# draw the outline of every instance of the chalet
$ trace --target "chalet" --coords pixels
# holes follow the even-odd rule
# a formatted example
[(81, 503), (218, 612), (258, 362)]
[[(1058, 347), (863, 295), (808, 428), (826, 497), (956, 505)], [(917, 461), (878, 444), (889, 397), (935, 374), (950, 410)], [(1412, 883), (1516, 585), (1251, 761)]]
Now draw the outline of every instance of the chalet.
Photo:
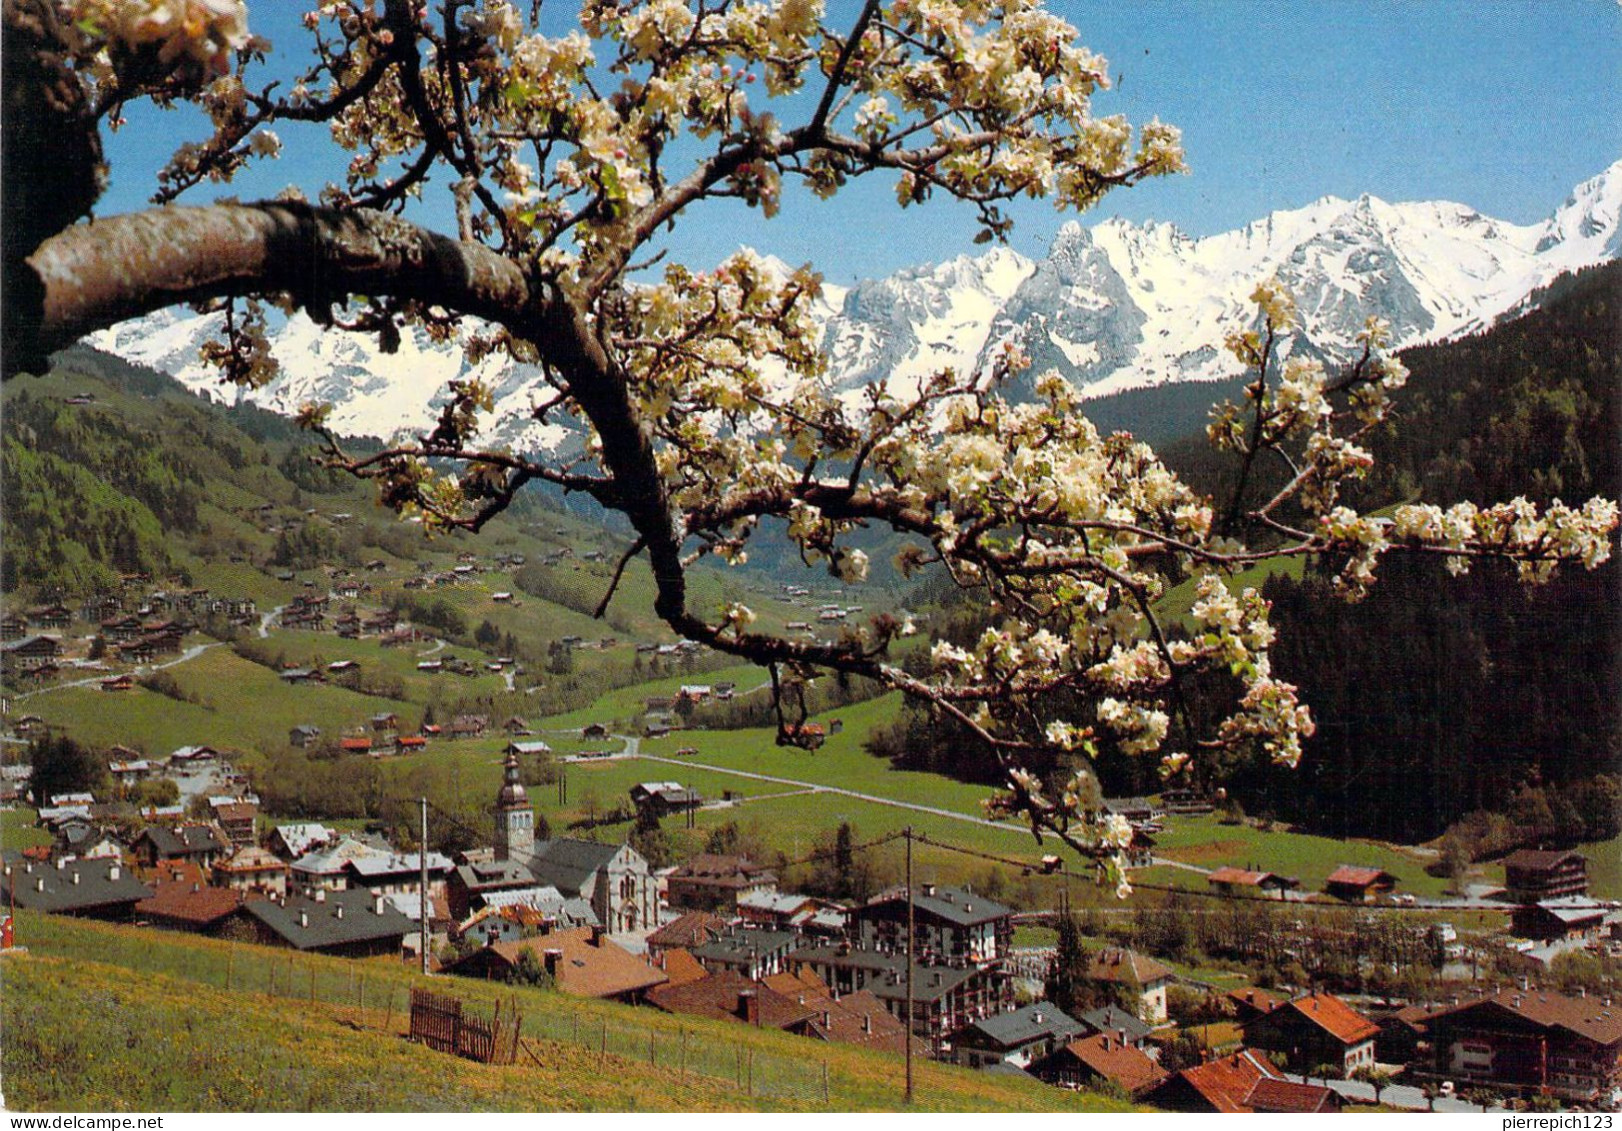
[(1272, 1065), (1264, 1052), (1244, 1048), (1237, 1053), (1179, 1071), (1146, 1091), (1142, 1098), (1155, 1107), (1182, 1113), (1315, 1113), (1340, 1111), (1341, 1103), (1338, 1094), (1326, 1087), (1289, 1081)]
[(6, 896), (18, 907), (35, 911), (117, 921), (131, 921), (137, 902), (153, 894), (151, 889), (138, 881), (117, 861), (95, 860), (58, 861), (55, 865), (30, 861), (21, 854), (9, 852), (3, 853)]
[(384, 734), (399, 730), (399, 716), (391, 711), (372, 715), (368, 723), (373, 733)]
[(1342, 1077), (1349, 1078), (1359, 1069), (1372, 1068), (1375, 1062), (1374, 1042), (1379, 1026), (1333, 995), (1319, 993), (1287, 1002), (1253, 1019), (1243, 1026), (1247, 1045), (1283, 1055), (1294, 1072), (1311, 1073), (1321, 1065), (1331, 1065)]
[(102, 620), (99, 626), (101, 635), (111, 644), (126, 644), (142, 636), (142, 622), (138, 616), (131, 614), (112, 617)]
[[(354, 855), (342, 865), (348, 879), (347, 888), (351, 890), (364, 889), (381, 895), (416, 895), (422, 891), (423, 860), (418, 853), (403, 854), (378, 852)], [(445, 898), (447, 880), (454, 867), (450, 859), (438, 853), (429, 851), (426, 864), (430, 899)]]
[(350, 659), (344, 659), (331, 662), (326, 665), (326, 672), (333, 674), (341, 674), (353, 671), (358, 671), (360, 666), (357, 661)]
[(1504, 858), (1506, 897), (1514, 903), (1532, 904), (1563, 897), (1586, 895), (1588, 888), (1587, 859), (1583, 854), (1573, 851), (1540, 851), (1521, 849)]
[(301, 724), (291, 728), (289, 732), (289, 745), (299, 748), (307, 748), (318, 741), (322, 732), (320, 727), (312, 724)]
[[(918, 887), (913, 900), (914, 948), (920, 962), (933, 960), (987, 964), (1004, 959), (1012, 937), (1012, 909), (964, 889), (925, 884)], [(905, 888), (883, 893), (849, 913), (853, 934), (867, 947), (899, 952), (905, 950), (905, 936), (908, 911)]]
[(667, 981), (665, 974), (607, 938), (598, 927), (553, 932), (535, 939), (497, 943), (483, 948), (445, 968), (447, 973), (479, 978), (506, 978), (517, 966), (521, 955), (527, 948), (551, 978), (559, 991), (576, 996), (636, 1003)]
[(241, 890), (209, 886), (202, 882), (200, 871), (194, 868), (178, 868), (173, 870), (165, 869), (153, 882), (153, 894), (137, 903), (134, 910), (140, 920), (159, 928), (205, 934), (217, 937), (237, 937), (250, 942), (254, 934), (244, 929), (238, 913), (246, 900)]
[(184, 771), (195, 769), (215, 763), (220, 760), (219, 750), (206, 745), (188, 745), (176, 748), (167, 759), (172, 769)]
[(40, 668), (45, 665), (55, 665), (63, 653), (60, 640), (54, 637), (35, 634), (0, 644), (0, 661), (10, 670), (24, 672)]
[(1406, 1065), (1420, 1058), (1422, 1054), (1421, 1043), (1428, 1041), (1428, 1019), (1442, 1007), (1426, 1004), (1411, 1004), (1377, 1019), (1379, 1030), (1375, 1038), (1375, 1055), (1377, 1063)]
[(399, 954), (404, 936), (413, 930), (412, 922), (380, 895), (360, 891), (346, 892), (317, 890), (314, 897), (290, 897), (284, 901), (256, 900), (247, 902), (242, 910), (251, 919), (259, 943), (290, 947), (300, 951), (352, 957)]
[(1123, 817), (1133, 825), (1154, 825), (1166, 815), (1164, 809), (1146, 797), (1127, 797), (1125, 798), (1106, 798), (1103, 802), (1103, 808), (1106, 813)]
[(152, 776), (155, 771), (154, 764), (142, 757), (127, 761), (109, 761), (108, 772), (117, 786), (127, 788)]
[(708, 943), (726, 931), (728, 927), (728, 921), (708, 911), (691, 911), (661, 926), (647, 936), (646, 942), (649, 952), (657, 960), (663, 952), (679, 949), (689, 951), (693, 948)]
[(1163, 791), (1160, 800), (1169, 814), (1193, 815), (1207, 814), (1214, 811), (1215, 805), (1209, 797), (1191, 788), (1176, 788)]
[(27, 614), (28, 621), (36, 627), (58, 631), (67, 629), (72, 621), (72, 612), (67, 606), (60, 603), (53, 603), (30, 609)]
[(281, 897), (286, 895), (289, 868), (286, 862), (269, 850), (253, 845), (240, 848), (233, 854), (215, 863), (212, 870), (214, 882), (218, 886), (242, 892), (257, 892)]
[[(701, 808), (704, 799), (697, 791), (672, 781), (658, 782), (642, 782), (631, 787), (629, 794), (632, 804), (639, 810), (648, 809), (659, 816)], [(701, 903), (687, 906), (705, 906)], [(772, 881), (775, 885), (775, 876)]]
[(534, 733), (528, 722), (519, 716), (513, 716), (502, 722), (502, 729), (511, 737), (529, 736)]
[(271, 851), (284, 860), (293, 860), (303, 856), (313, 849), (323, 846), (333, 839), (335, 834), (323, 825), (315, 823), (292, 823), (274, 827), (267, 838), (266, 845)]
[(1286, 1003), (1288, 999), (1258, 987), (1246, 987), (1230, 990), (1225, 997), (1234, 1009), (1236, 1021), (1242, 1026)]
[(1085, 1031), (1082, 1024), (1048, 1002), (1034, 1002), (1013, 1011), (977, 1020), (955, 1034), (952, 1039), (953, 1058), (956, 1063), (977, 1068), (1004, 1062), (1023, 1069), (1067, 1044)]
[(1513, 929), (1522, 937), (1547, 942), (1597, 937), (1616, 918), (1609, 906), (1580, 895), (1571, 895), (1517, 906), (1512, 914)]
[(423, 750), (427, 747), (428, 739), (423, 735), (397, 735), (394, 741), (395, 753), (404, 754)]
[(1154, 1029), (1135, 1014), (1111, 1004), (1081, 1013), (1076, 1017), (1085, 1027), (1084, 1031), (1087, 1035), (1106, 1033), (1115, 1037), (1120, 1041), (1140, 1049), (1149, 1050)]
[(232, 851), (231, 842), (217, 825), (194, 823), (171, 826), (150, 825), (139, 833), (132, 844), (132, 850), (138, 862), (149, 868), (173, 862), (190, 862), (206, 868)]
[(1439, 1078), (1527, 1094), (1552, 1093), (1560, 1098), (1609, 1107), (1622, 1087), (1622, 1010), (1598, 998), (1539, 991), (1507, 989), (1438, 1010), (1426, 1022), (1433, 1060), (1425, 1069)]
[(294, 668), (281, 671), (280, 676), (282, 681), (291, 685), (316, 683), (323, 685), (326, 681), (325, 675), (320, 669), (300, 668)]
[(16, 616), (7, 616), (0, 619), (0, 641), (13, 641), (21, 638), (27, 634), (27, 624), (25, 620)]
[[(915, 963), (911, 969), (914, 1006), (912, 1034), (925, 1040), (935, 1055), (947, 1049), (951, 1035), (976, 1021), (1001, 1013), (1012, 1005), (1012, 983), (1000, 970), (975, 966), (930, 966)], [(843, 943), (830, 943), (804, 947), (789, 954), (790, 969), (808, 968), (839, 997), (865, 989), (877, 997), (894, 1017), (904, 1018), (908, 979), (906, 957)]]
[(1382, 894), (1388, 894), (1396, 887), (1397, 877), (1381, 869), (1346, 865), (1340, 865), (1326, 878), (1324, 890), (1330, 895), (1349, 902), (1367, 903), (1372, 902)]
[(211, 816), (235, 847), (243, 847), (257, 843), (257, 832), (256, 825), (258, 813), (258, 803), (236, 798), (210, 799)]
[(102, 691), (113, 692), (132, 691), (136, 685), (133, 676), (125, 673), (99, 680), (99, 686)]
[(352, 875), (347, 866), (351, 861), (365, 857), (387, 857), (392, 855), (391, 851), (348, 835), (341, 835), (334, 840), (314, 847), (291, 862), (289, 870), (289, 891), (301, 895), (313, 895), (319, 891), (345, 891), (349, 889)]
[(552, 749), (546, 742), (537, 740), (525, 742), (514, 741), (509, 743), (504, 749), (504, 753), (511, 754), (520, 757), (543, 757), (552, 754)]
[(736, 912), (745, 923), (777, 929), (797, 931), (806, 934), (844, 935), (847, 924), (846, 910), (837, 904), (812, 896), (768, 890), (759, 890), (738, 895), (735, 904)]
[(1226, 894), (1247, 894), (1253, 897), (1260, 897), (1270, 894), (1277, 894), (1282, 898), (1282, 892), (1299, 888), (1299, 880), (1266, 871), (1257, 871), (1222, 865), (1207, 875), (1207, 882), (1216, 891)]
[(1048, 1084), (1074, 1089), (1093, 1087), (1106, 1082), (1118, 1087), (1136, 1100), (1164, 1082), (1169, 1076), (1141, 1047), (1107, 1031), (1070, 1040), (1028, 1066), (1030, 1073)]
[(689, 952), (711, 973), (731, 970), (751, 981), (785, 970), (788, 956), (799, 941), (794, 933), (751, 927), (732, 927), (706, 943), (689, 948)]
[[(735, 913), (739, 900), (747, 896), (775, 893), (777, 877), (771, 870), (742, 856), (710, 854), (700, 854), (685, 862), (671, 873), (668, 880), (668, 896), (671, 907)], [(640, 801), (636, 792), (654, 786), (669, 786), (675, 783), (646, 783), (633, 789), (631, 798), (639, 805), (654, 804), (657, 812), (670, 801), (668, 791)], [(692, 791), (681, 791), (677, 798)]]
[[(445, 663), (441, 660), (425, 660), (417, 663), (416, 668), (420, 671), (432, 673), (442, 671)], [(481, 729), (478, 733), (482, 733)]]
[(339, 746), (341, 752), (351, 754), (369, 754), (372, 750), (372, 741), (370, 736), (346, 736), (340, 739)]
[(489, 727), (489, 720), (487, 716), (475, 714), (462, 714), (454, 717), (447, 729), (448, 735), (453, 738), (474, 738), (482, 736)]
[(582, 739), (595, 739), (606, 738), (609, 733), (609, 728), (606, 724), (599, 722), (594, 722), (582, 728)]
[(784, 734), (793, 742), (806, 749), (817, 749), (826, 741), (826, 731), (822, 724), (810, 722), (784, 724), (782, 728)]
[(1086, 976), (1089, 981), (1123, 986), (1135, 996), (1140, 1017), (1151, 1025), (1157, 1025), (1167, 1021), (1166, 990), (1172, 975), (1171, 970), (1153, 958), (1120, 948), (1108, 947), (1095, 953), (1089, 961)]
[(669, 722), (663, 721), (654, 721), (650, 720), (645, 723), (643, 730), (643, 736), (647, 738), (659, 738), (669, 736), (673, 730)]

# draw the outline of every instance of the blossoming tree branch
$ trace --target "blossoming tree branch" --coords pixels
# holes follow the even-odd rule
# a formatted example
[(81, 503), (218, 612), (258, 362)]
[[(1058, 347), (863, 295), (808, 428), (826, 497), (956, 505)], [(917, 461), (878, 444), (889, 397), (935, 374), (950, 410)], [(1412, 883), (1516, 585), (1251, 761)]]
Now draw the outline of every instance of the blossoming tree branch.
[[(1377, 321), (1364, 332), (1361, 355), (1331, 368), (1286, 350), (1296, 317), (1290, 297), (1268, 281), (1256, 288), (1257, 315), (1228, 342), (1249, 380), (1242, 402), (1217, 409), (1210, 435), (1238, 461), (1237, 489), (1224, 501), (1198, 496), (1129, 435), (1101, 436), (1057, 373), (1036, 379), (1034, 400), (1014, 404), (1001, 390), (1026, 361), (1010, 349), (985, 373), (942, 371), (906, 390), (880, 383), (857, 401), (830, 396), (809, 310), (820, 281), (808, 268), (780, 278), (747, 252), (708, 270), (662, 262), (655, 245), (672, 225), (703, 222), (706, 202), (729, 197), (774, 215), (787, 180), (827, 198), (858, 177), (891, 178), (900, 208), (947, 196), (973, 204), (986, 239), (1006, 233), (1005, 202), (1028, 195), (1080, 212), (1114, 189), (1185, 169), (1177, 130), (1094, 113), (1107, 66), (1036, 0), (867, 0), (836, 25), (818, 0), (585, 0), (569, 35), (540, 34), (539, 13), (503, 0), (323, 0), (306, 17), (311, 56), (294, 82), (262, 78), (270, 45), (253, 35), (240, 0), (6, 0), (8, 367), (30, 366), (89, 331), (181, 301), (225, 310), (224, 331), (212, 354), (230, 380), (255, 385), (272, 377), (261, 300), (396, 344), (406, 324), (461, 343), (473, 360), (497, 350), (537, 366), (552, 389), (536, 420), (571, 418), (589, 439), (578, 458), (545, 461), (480, 442), (490, 389), (456, 382), (433, 430), (370, 455), (350, 455), (313, 404), (301, 419), (324, 437), (329, 463), (375, 482), (381, 502), (432, 527), (477, 530), (533, 482), (586, 494), (628, 519), (656, 580), (656, 613), (679, 634), (799, 680), (821, 670), (861, 675), (919, 697), (968, 728), (999, 761), (1007, 788), (990, 803), (1119, 870), (1130, 829), (1102, 812), (1088, 763), (1106, 746), (1159, 761), (1166, 779), (1200, 778), (1236, 752), (1294, 765), (1314, 726), (1294, 687), (1272, 675), (1267, 603), (1225, 579), (1258, 561), (1310, 556), (1336, 563), (1348, 598), (1364, 592), (1386, 553), (1442, 554), (1455, 572), (1482, 558), (1510, 559), (1535, 584), (1569, 561), (1593, 568), (1610, 555), (1617, 504), (1401, 506), (1381, 521), (1342, 505), (1339, 490), (1373, 462), (1365, 441), (1406, 376)], [(943, 569), (989, 612), (991, 626), (969, 648), (938, 642), (924, 664), (902, 665), (890, 650), (914, 626), (883, 614), (821, 643), (759, 631), (748, 607), (695, 608), (687, 575), (706, 556), (741, 564), (754, 538), (790, 538), (804, 560), (858, 583), (869, 565), (851, 535), (870, 526), (905, 535), (902, 569)], [(152, 210), (86, 220), (101, 176), (99, 138), (136, 98), (200, 103), (213, 133), (181, 145), (158, 175)], [(254, 204), (171, 204), (280, 151), (277, 125), (319, 122), (351, 157), (344, 181)], [(1201, 723), (1182, 690), (1213, 672), (1233, 689), (1224, 718)], [(402, 217), (428, 192), (448, 193), (456, 231), (430, 232)], [(1188, 577), (1198, 586), (1189, 632), (1158, 614), (1163, 593)], [(1255, 498), (1261, 463), (1287, 468), (1281, 490)], [(780, 742), (800, 733), (780, 701)]]

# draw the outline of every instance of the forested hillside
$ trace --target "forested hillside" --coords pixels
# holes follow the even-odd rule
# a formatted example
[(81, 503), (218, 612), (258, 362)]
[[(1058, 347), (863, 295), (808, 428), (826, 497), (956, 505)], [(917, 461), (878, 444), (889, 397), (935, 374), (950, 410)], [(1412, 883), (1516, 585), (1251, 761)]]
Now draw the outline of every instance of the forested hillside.
[[(1522, 786), (1563, 785), (1617, 772), (1622, 759), (1622, 609), (1616, 558), (1597, 572), (1567, 571), (1546, 588), (1524, 589), (1504, 567), (1479, 567), (1463, 578), (1450, 578), (1439, 562), (1390, 559), (1381, 567), (1381, 582), (1364, 602), (1351, 606), (1333, 597), (1322, 578), (1273, 578), (1265, 588), (1281, 638), (1273, 654), (1279, 674), (1300, 684), (1320, 723), (1298, 772), (1250, 769), (1234, 784), (1250, 811), (1265, 809), (1334, 834), (1427, 838), (1472, 809), (1498, 810), (1528, 827), (1550, 823), (1535, 792), (1515, 797)], [(1453, 344), (1410, 350), (1403, 357), (1413, 372), (1396, 422), (1374, 444), (1381, 468), (1366, 489), (1366, 505), (1418, 496), (1444, 504), (1463, 499), (1493, 503), (1522, 493), (1540, 503), (1622, 492), (1618, 460), (1622, 423), (1622, 263), (1563, 280), (1544, 307), (1516, 321)], [(1615, 826), (1614, 804), (1591, 817)], [(1590, 828), (1571, 839), (1599, 839)]]

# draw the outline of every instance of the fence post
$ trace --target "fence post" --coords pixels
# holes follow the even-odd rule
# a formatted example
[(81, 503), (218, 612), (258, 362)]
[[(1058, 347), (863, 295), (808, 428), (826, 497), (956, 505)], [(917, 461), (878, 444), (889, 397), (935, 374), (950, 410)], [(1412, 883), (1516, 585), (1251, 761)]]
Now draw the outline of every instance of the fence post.
[(365, 994), (366, 980), (362, 976), (359, 981), (358, 1000), (358, 1006), (362, 1011), (365, 1007)]
[(747, 1065), (747, 1095), (753, 1097), (753, 1070), (754, 1050), (752, 1048), (748, 1050)]
[(680, 1075), (684, 1080), (686, 1076), (687, 1033), (683, 1027), (680, 1031)]
[(383, 1030), (385, 1034), (391, 1033), (392, 1011), (393, 1006), (392, 1001), (394, 991), (391, 986), (388, 992), (387, 999), (387, 1006)]
[[(316, 1001), (316, 970), (312, 962), (309, 967), (309, 999), (312, 1004)], [(291, 960), (290, 962), (290, 973), (291, 971)]]
[(228, 951), (228, 955), (225, 986), (227, 992), (231, 992), (235, 947), (233, 942)]
[(828, 1103), (830, 1099), (829, 1092), (829, 1074), (828, 1061), (824, 1059), (821, 1066), (822, 1090), (824, 1104)]
[(606, 1061), (606, 1044), (607, 1036), (606, 1032), (607, 1028), (606, 1021), (606, 1017), (601, 1019), (600, 1040), (600, 1061)]
[(654, 1030), (650, 1027), (648, 1031), (649, 1064), (652, 1066), (656, 1064), (655, 1055), (655, 1035)]
[(276, 993), (276, 982), (275, 977), (276, 967), (273, 960), (267, 963), (269, 987), (268, 995), (273, 997)]

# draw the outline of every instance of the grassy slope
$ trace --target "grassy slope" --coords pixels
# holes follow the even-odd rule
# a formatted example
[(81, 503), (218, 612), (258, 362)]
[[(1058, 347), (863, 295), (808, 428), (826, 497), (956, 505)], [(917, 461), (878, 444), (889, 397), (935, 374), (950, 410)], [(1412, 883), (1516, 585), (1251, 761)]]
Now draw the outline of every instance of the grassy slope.
[[(435, 989), (481, 1004), (513, 996), (544, 1063), (504, 1068), (482, 1066), (428, 1051), (384, 1034), (399, 1032), (406, 987), (422, 982), (408, 967), (390, 960), (347, 962), (157, 931), (24, 914), (18, 926), (31, 954), (3, 960), (4, 1069), (9, 1107), (24, 1109), (335, 1110), (868, 1110), (900, 1107), (900, 1059), (743, 1026), (454, 979), (435, 979)], [(928, 1063), (918, 1066), (919, 1110), (1130, 1110), (1114, 1101)], [(736, 1082), (739, 1057), (753, 1064), (754, 1097)], [(822, 1064), (828, 1070), (829, 1100), (821, 1101)]]

